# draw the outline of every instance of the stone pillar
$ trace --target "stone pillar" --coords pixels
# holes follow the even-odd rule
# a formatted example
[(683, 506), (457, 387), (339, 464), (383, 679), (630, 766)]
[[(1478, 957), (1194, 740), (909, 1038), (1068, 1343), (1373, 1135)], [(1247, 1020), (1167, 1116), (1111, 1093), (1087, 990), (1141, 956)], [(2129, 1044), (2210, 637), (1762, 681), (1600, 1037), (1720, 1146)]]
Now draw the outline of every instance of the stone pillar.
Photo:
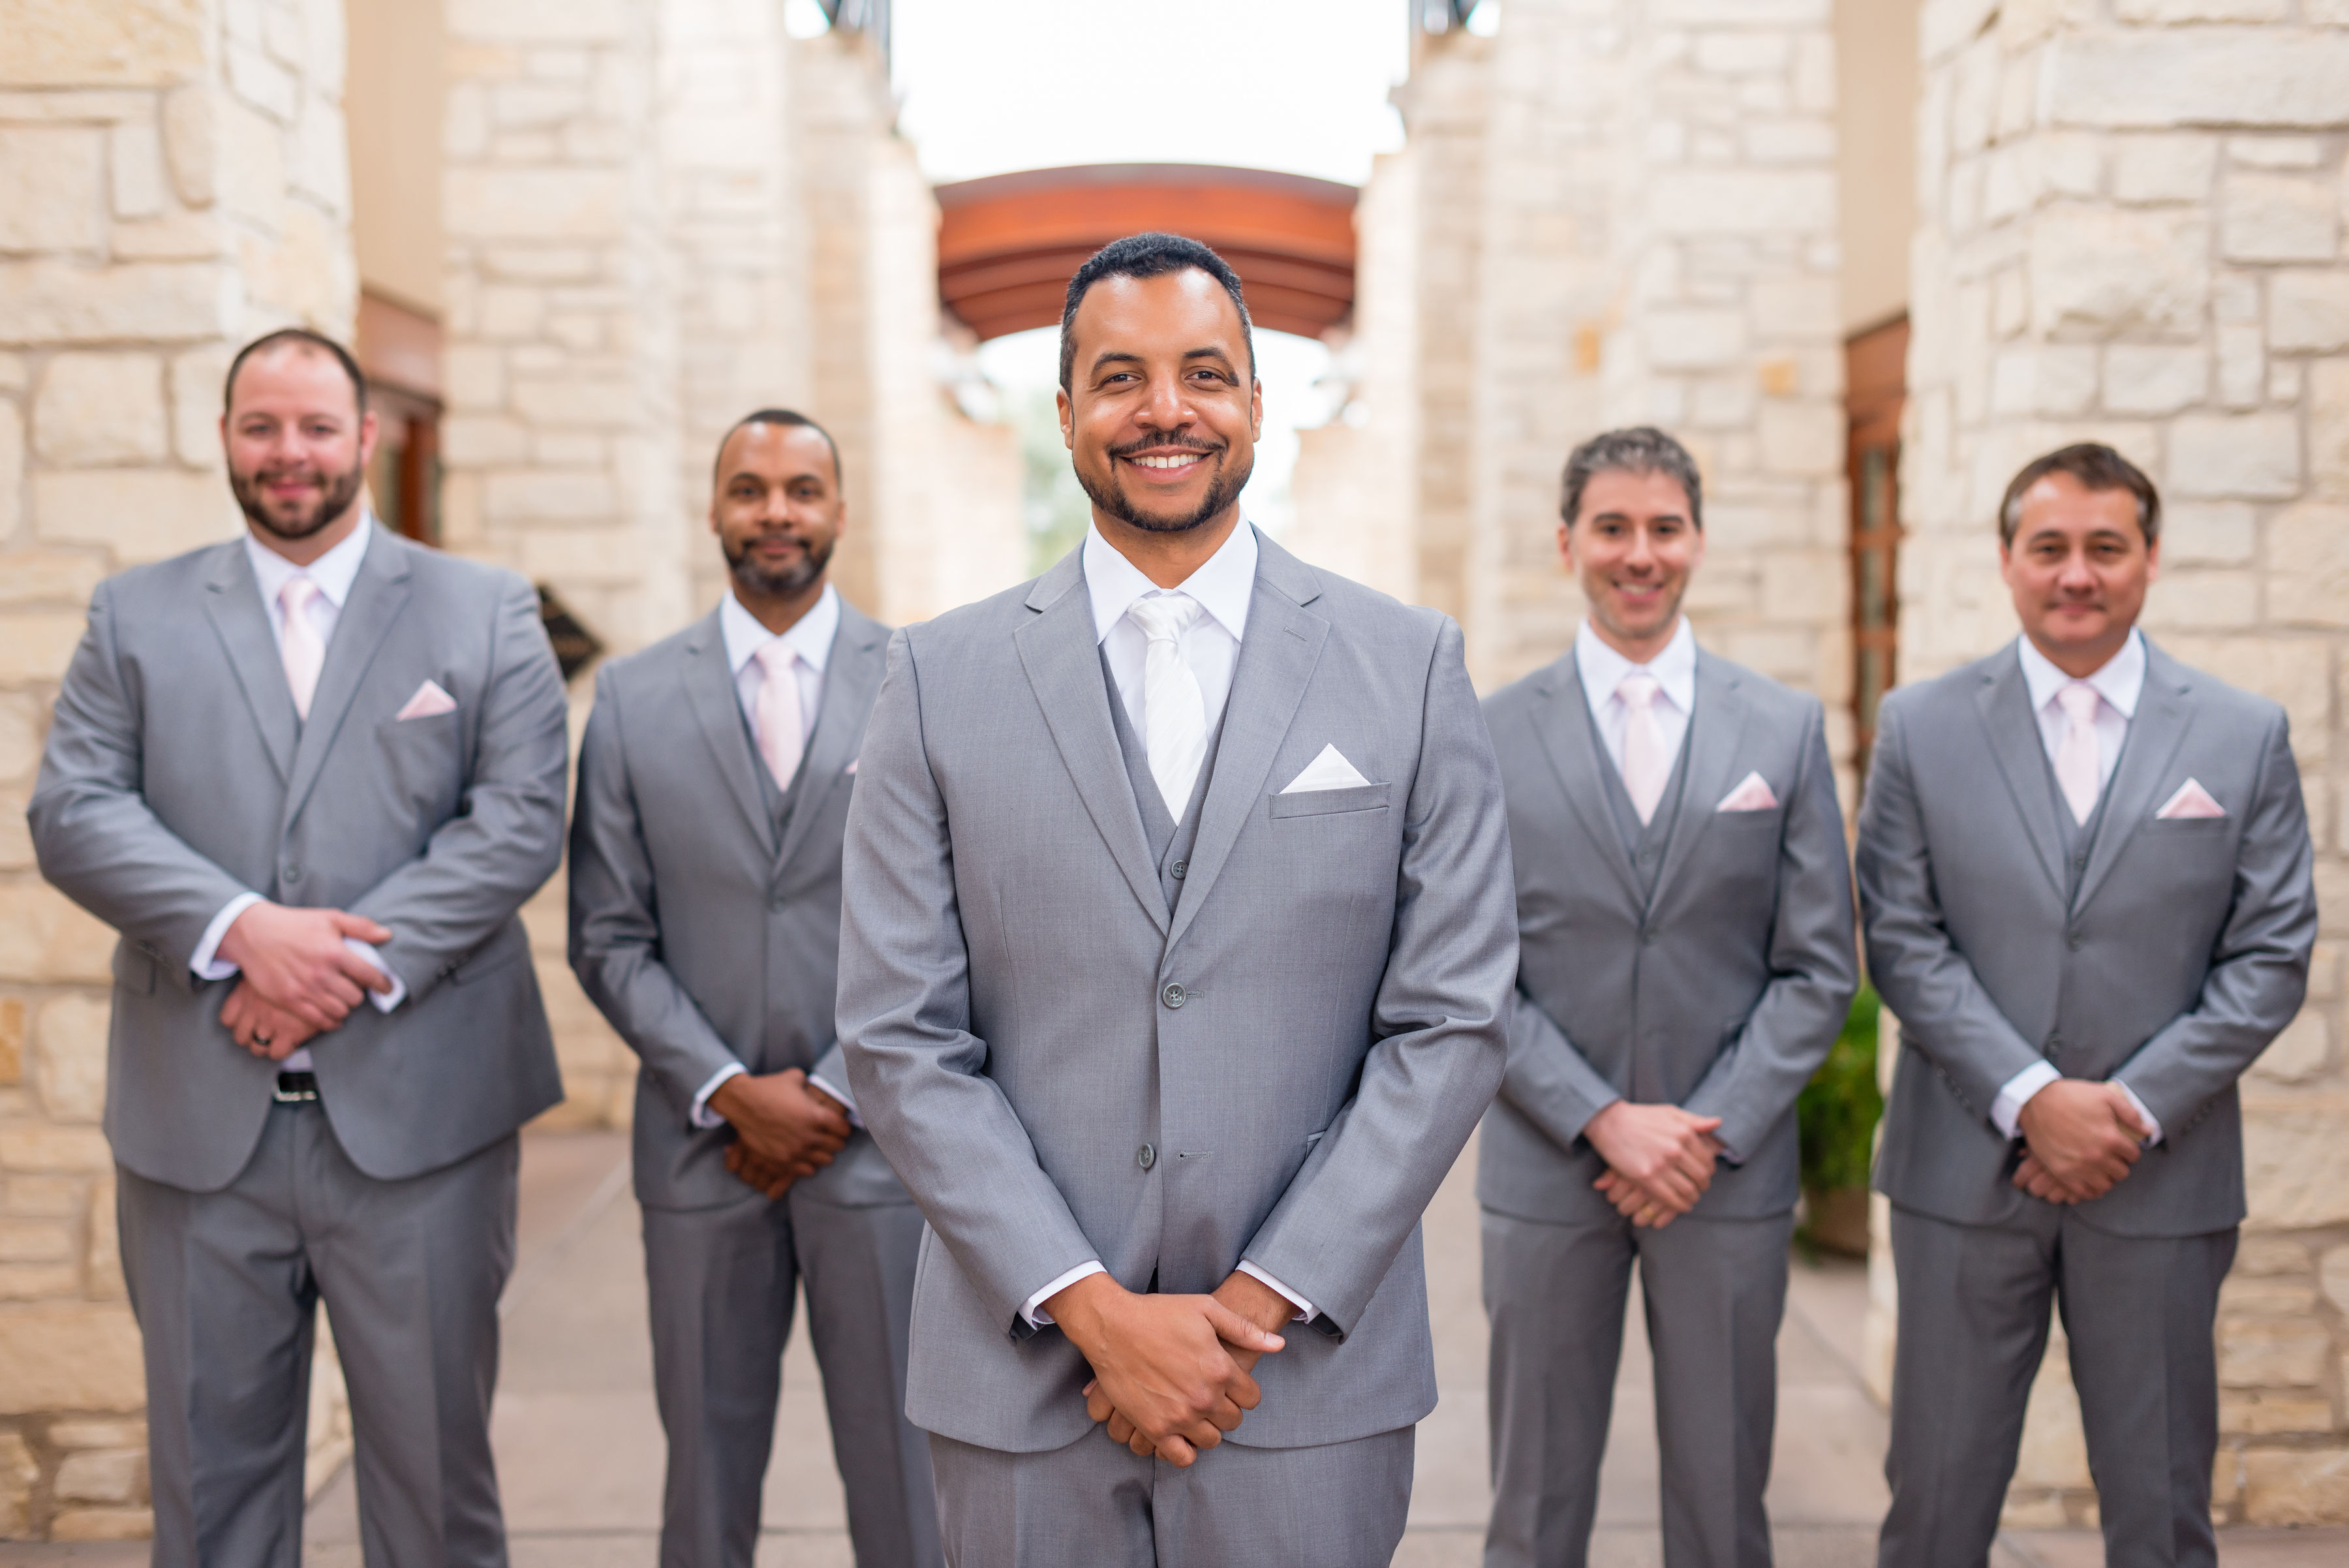
[[(2349, 7), (2216, 0), (2121, 0), (2098, 7), (1930, 0), (1921, 12), (1922, 80), (1901, 575), (1902, 679), (1935, 675), (2015, 635), (2008, 599), (1995, 574), (1994, 508), (2007, 478), (2027, 458), (2075, 439), (2109, 441), (2153, 474), (2167, 498), (2162, 578), (2147, 607), (2146, 628), (2178, 658), (2282, 702), (2290, 713), (2317, 846), (2324, 921), (2307, 1009), (2244, 1080), (2251, 1214), (2218, 1325), (2223, 1443), (2213, 1504), (2221, 1520), (2262, 1525), (2349, 1521), (2349, 1080), (2338, 1044), (2349, 872), (2341, 823), (2349, 679), (2349, 263), (2343, 254), (2344, 130), (2349, 129)], [(2058, 1359), (2038, 1391), (2008, 1518), (2031, 1524), (2088, 1521), (2095, 1506)]]
[[(215, 425), (226, 359), (251, 335), (293, 322), (348, 337), (357, 304), (344, 149), (342, 10), (331, 0), (103, 7), (70, 0), (20, 0), (6, 7), (0, 58), (0, 1538), (90, 1540), (147, 1534), (142, 1370), (115, 1246), (112, 1164), (101, 1130), (111, 932), (37, 879), (23, 817), (58, 677), (80, 635), (89, 590), (109, 572), (234, 535), (240, 523), (223, 475)], [(330, 1400), (318, 1430), (331, 1443), (336, 1417)]]

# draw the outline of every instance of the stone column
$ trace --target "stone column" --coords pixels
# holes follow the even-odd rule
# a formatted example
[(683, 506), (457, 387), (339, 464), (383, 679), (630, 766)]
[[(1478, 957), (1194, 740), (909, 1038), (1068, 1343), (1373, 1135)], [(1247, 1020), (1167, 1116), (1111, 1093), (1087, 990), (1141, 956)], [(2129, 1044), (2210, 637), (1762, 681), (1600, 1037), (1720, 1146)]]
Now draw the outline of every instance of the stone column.
[[(1902, 679), (1925, 678), (1989, 650), (2015, 634), (1995, 566), (1994, 509), (2007, 478), (2027, 458), (2072, 440), (2108, 441), (2154, 474), (2167, 499), (2162, 577), (2147, 607), (2146, 628), (2179, 659), (2281, 701), (2290, 713), (2316, 844), (2324, 920), (2307, 1009), (2244, 1080), (2251, 1214), (2218, 1325), (2223, 1443), (2213, 1505), (2222, 1521), (2280, 1525), (2349, 1519), (2349, 1080), (2338, 1045), (2349, 873), (2341, 822), (2349, 678), (2349, 265), (2343, 253), (2344, 137), (2349, 127), (2349, 7), (2322, 1), (2121, 0), (2095, 7), (1930, 0), (1920, 18), (1923, 66), (1901, 573)], [(2059, 1356), (2039, 1386), (2008, 1516), (2018, 1523), (2085, 1522), (2095, 1506)], [(1870, 1360), (1884, 1365), (1890, 1319), (1878, 1310)]]
[[(222, 371), (235, 347), (267, 327), (298, 322), (347, 338), (357, 302), (343, 145), (343, 12), (332, 0), (104, 7), (74, 0), (21, 0), (7, 7), (0, 58), (0, 1538), (90, 1540), (146, 1534), (142, 1367), (116, 1251), (111, 1160), (101, 1130), (111, 932), (37, 879), (23, 819), (57, 680), (81, 633), (88, 592), (109, 572), (233, 535), (239, 527), (215, 434)], [(330, 1442), (336, 1418), (330, 1400), (318, 1430)]]

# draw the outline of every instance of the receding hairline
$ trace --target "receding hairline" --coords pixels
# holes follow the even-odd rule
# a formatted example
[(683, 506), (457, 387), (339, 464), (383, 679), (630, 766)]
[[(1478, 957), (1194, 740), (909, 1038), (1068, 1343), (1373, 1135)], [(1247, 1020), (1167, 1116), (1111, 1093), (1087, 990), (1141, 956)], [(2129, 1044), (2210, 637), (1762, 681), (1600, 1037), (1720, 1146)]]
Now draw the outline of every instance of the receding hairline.
[(826, 429), (813, 420), (802, 416), (789, 420), (771, 418), (766, 410), (744, 416), (729, 429), (721, 438), (713, 463), (713, 484), (722, 487), (730, 476), (726, 464), (726, 454), (736, 438), (755, 428), (771, 429), (786, 436), (794, 431), (808, 431), (823, 441), (831, 456), (835, 490), (844, 490), (842, 457), (836, 442)]
[(243, 375), (255, 366), (288, 355), (299, 355), (326, 362), (341, 377), (351, 394), (355, 412), (363, 419), (367, 410), (357, 383), (350, 379), (348, 368), (332, 348), (304, 337), (290, 335), (265, 339), (243, 353), (232, 366), (223, 391), (223, 415), (232, 416), (235, 413), (234, 392)]

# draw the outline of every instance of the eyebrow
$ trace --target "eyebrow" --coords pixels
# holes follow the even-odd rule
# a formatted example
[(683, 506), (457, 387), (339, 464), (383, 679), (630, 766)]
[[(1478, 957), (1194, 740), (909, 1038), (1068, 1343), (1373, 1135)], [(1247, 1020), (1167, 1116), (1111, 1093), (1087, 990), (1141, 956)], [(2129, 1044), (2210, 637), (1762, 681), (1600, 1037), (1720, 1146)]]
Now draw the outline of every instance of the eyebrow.
[[(1108, 349), (1097, 355), (1091, 367), (1095, 373), (1110, 364), (1144, 364), (1145, 357), (1133, 351)], [(1221, 347), (1206, 346), (1186, 350), (1183, 357), (1185, 362), (1203, 359), (1215, 359), (1227, 366), (1234, 363), (1230, 353)]]

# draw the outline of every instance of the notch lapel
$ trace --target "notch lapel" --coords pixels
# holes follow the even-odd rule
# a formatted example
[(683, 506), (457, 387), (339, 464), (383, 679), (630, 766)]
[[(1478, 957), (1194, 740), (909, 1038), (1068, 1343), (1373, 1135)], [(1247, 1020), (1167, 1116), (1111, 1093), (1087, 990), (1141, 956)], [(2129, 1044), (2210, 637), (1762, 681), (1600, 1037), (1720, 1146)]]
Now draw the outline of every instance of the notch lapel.
[(1330, 630), (1329, 622), (1303, 607), (1319, 597), (1319, 584), (1312, 571), (1258, 533), (1257, 577), (1224, 714), (1223, 729), (1179, 907), (1169, 937), (1169, 948), (1181, 938), (1204, 905), (1237, 839), (1257, 808), (1273, 760), (1292, 722)]
[(1609, 815), (1603, 770), (1614, 765), (1595, 742), (1590, 715), (1575, 654), (1570, 650), (1538, 677), (1546, 698), (1536, 715), (1535, 728), (1571, 811), (1599, 856), (1615, 876), (1634, 909), (1642, 906), (1635, 868)]
[(771, 861), (777, 854), (773, 826), (753, 768), (763, 765), (748, 742), (733, 674), (729, 663), (719, 612), (713, 610), (698, 624), (687, 645), (688, 657), (679, 676), (686, 701), (709, 747), (716, 768), (750, 826), (763, 854)]
[(2183, 670), (2147, 641), (2147, 668), (2136, 714), (2132, 718), (2105, 803), (2100, 824), (2073, 909), (2083, 909), (2106, 878), (2130, 837), (2157, 808), (2156, 797), (2191, 724), (2190, 685)]
[(789, 864), (805, 840), (830, 792), (842, 786), (844, 771), (853, 759), (885, 664), (881, 653), (886, 635), (883, 628), (841, 600), (841, 618), (827, 661), (822, 700), (800, 780), (801, 795), (790, 815), (776, 858), (778, 870)]
[(283, 664), (252, 567), (241, 538), (222, 546), (206, 582), (205, 608), (263, 740), (264, 751), (282, 784), (290, 779), (297, 741), (298, 722)]
[(295, 752), (285, 820), (290, 825), (299, 815), (382, 643), (410, 597), (410, 567), (402, 543), (370, 521), (368, 542), (349, 595), (336, 620), (307, 718), (303, 722)]
[(2004, 654), (1993, 657), (1993, 667), (1977, 692), (1976, 704), (1987, 734), (1990, 753), (1997, 765), (2059, 904), (2064, 900), (2068, 880), (2064, 874), (2061, 827), (2055, 818), (2054, 800), (2041, 768), (2044, 750), (2018, 657), (2011, 647)]
[(1167, 906), (1150, 856), (1133, 784), (1114, 734), (1088, 595), (1083, 592), (1081, 545), (1037, 581), (1025, 604), (1037, 614), (1014, 634), (1015, 646), (1060, 756), (1098, 833), (1139, 902), (1164, 936), (1170, 923)]
[(1660, 908), (1669, 888), (1717, 814), (1713, 804), (1723, 799), (1735, 781), (1733, 776), (1751, 707), (1740, 691), (1742, 673), (1698, 649), (1694, 704), (1684, 742), (1688, 754), (1682, 778), (1681, 797), (1650, 908)]

